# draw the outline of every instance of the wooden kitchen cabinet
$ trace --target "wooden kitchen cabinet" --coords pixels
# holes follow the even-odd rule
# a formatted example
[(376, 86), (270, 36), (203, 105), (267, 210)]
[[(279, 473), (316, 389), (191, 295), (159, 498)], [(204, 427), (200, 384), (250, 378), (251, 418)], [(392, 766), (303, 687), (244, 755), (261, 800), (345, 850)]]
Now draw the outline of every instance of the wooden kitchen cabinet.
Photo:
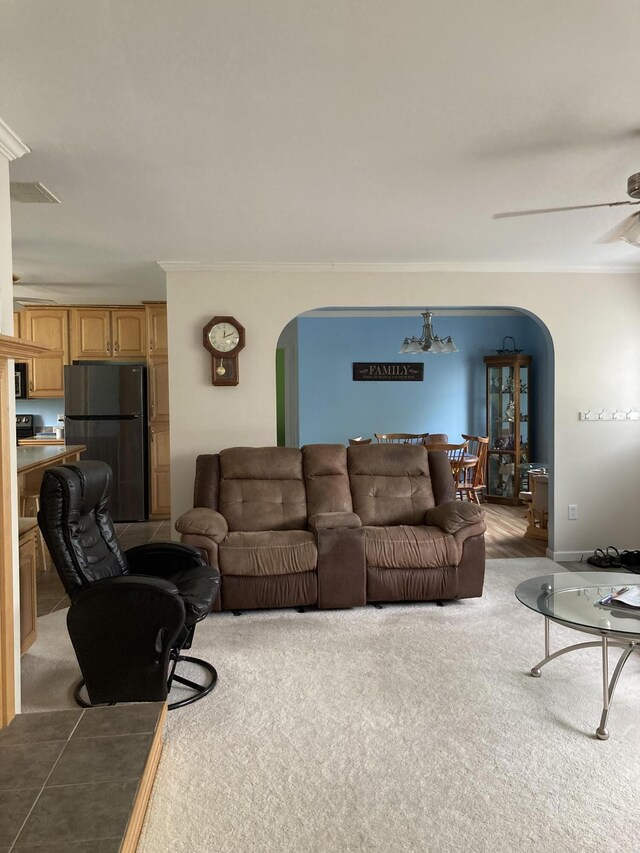
[(171, 508), (170, 481), (170, 431), (168, 422), (153, 422), (149, 428), (150, 489), (150, 518), (170, 518)]
[(36, 639), (37, 635), (36, 571), (36, 548), (37, 522), (36, 518), (20, 518), (19, 523), (19, 579), (20, 601), (20, 643), (21, 655), (29, 649)]
[(63, 368), (69, 361), (68, 310), (63, 308), (28, 308), (22, 314), (20, 331), (23, 338), (51, 349), (47, 354), (33, 358), (29, 363), (29, 386), (28, 393), (30, 398), (62, 397), (64, 392), (63, 379)]
[(167, 358), (149, 358), (147, 371), (149, 402), (149, 473), (150, 495), (150, 518), (170, 518), (170, 463), (169, 440), (169, 399), (168, 362)]
[(130, 307), (113, 309), (99, 308), (71, 308), (71, 359), (108, 360), (145, 358), (146, 352), (145, 325), (145, 308)]
[(147, 368), (149, 431), (149, 474), (150, 496), (150, 517), (154, 519), (169, 518), (171, 513), (170, 482), (170, 446), (168, 351), (166, 303), (151, 302), (145, 304), (147, 348)]
[(141, 309), (119, 309), (111, 311), (111, 321), (114, 358), (128, 359), (135, 358), (142, 358), (146, 357), (145, 310)]
[(168, 357), (167, 313), (166, 303), (145, 303), (146, 321), (147, 353), (149, 357)]
[(148, 360), (148, 373), (147, 377), (148, 381), (149, 397), (149, 417), (150, 421), (159, 420), (169, 420), (169, 395), (168, 362), (166, 358), (161, 359), (153, 358)]

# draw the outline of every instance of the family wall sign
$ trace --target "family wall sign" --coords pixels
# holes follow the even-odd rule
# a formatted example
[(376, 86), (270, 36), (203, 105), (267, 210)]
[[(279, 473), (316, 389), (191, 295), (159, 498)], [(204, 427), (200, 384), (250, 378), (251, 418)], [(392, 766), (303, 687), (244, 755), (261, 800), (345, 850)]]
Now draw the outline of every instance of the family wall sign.
[(400, 363), (359, 362), (352, 363), (353, 371), (353, 381), (423, 381), (424, 375), (424, 363), (420, 362)]

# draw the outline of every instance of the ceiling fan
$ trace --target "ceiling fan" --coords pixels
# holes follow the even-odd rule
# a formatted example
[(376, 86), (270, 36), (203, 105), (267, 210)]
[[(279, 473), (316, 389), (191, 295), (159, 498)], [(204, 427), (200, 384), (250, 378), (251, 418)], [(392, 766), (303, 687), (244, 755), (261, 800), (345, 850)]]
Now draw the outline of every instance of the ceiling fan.
[[(55, 300), (48, 298), (39, 298), (23, 296), (13, 296), (13, 302), (14, 310), (19, 311), (28, 305), (50, 305), (57, 304)], [(13, 274), (12, 279), (14, 287), (20, 280), (20, 276)]]
[[(505, 212), (494, 214), (493, 219), (498, 219), (585, 209), (604, 207), (633, 206), (640, 204), (640, 172), (629, 176), (627, 183), (627, 193), (632, 201), (619, 201), (591, 204)], [(640, 211), (631, 214), (597, 242), (606, 243), (619, 239), (640, 248)]]

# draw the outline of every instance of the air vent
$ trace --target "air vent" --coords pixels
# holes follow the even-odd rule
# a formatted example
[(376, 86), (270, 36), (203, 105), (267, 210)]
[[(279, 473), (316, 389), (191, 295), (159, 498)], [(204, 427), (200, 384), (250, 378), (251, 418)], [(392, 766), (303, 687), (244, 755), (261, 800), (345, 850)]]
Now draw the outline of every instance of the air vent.
[(60, 200), (50, 191), (39, 182), (34, 183), (28, 182), (10, 182), (10, 196), (12, 200), (23, 203), (48, 203), (59, 204)]

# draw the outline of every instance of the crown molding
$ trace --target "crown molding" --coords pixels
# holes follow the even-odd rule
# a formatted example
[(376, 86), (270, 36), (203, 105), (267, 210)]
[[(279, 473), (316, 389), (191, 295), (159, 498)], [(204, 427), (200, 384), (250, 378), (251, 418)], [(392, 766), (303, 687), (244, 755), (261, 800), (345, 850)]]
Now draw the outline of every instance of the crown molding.
[(640, 274), (640, 259), (637, 264), (601, 266), (593, 265), (589, 266), (522, 263), (371, 263), (297, 263), (275, 262), (233, 262), (211, 263), (168, 261), (156, 261), (166, 273), (185, 272), (232, 273), (392, 273), (400, 274), (409, 273), (461, 272), (498, 273), (541, 273)]
[(8, 161), (12, 161), (26, 154), (30, 153), (30, 148), (3, 122), (0, 118), (0, 152)]

